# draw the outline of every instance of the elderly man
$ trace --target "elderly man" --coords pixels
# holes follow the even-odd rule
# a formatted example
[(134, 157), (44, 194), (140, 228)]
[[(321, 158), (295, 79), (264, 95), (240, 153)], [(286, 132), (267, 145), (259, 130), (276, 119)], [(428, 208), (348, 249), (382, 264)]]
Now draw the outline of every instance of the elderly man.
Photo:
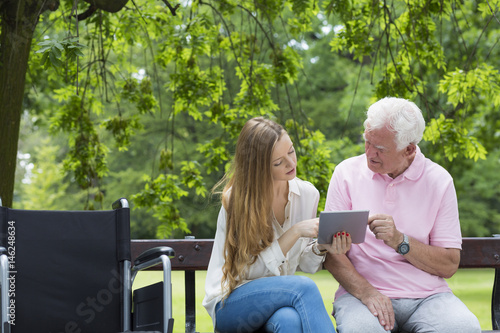
[(445, 169), (424, 157), (418, 146), (425, 128), (425, 123), (420, 110), (414, 103), (400, 98), (384, 98), (369, 107), (364, 125), (365, 154), (345, 160), (336, 167), (331, 180), (326, 201), (325, 211), (370, 209), (365, 243), (353, 244), (351, 250), (345, 255), (328, 255), (325, 266), (340, 284), (335, 296), (334, 315), (339, 333), (382, 332), (463, 332), (472, 333), (481, 331), (478, 320), (452, 292), (444, 279), (450, 277), (457, 271), (460, 259), (461, 239), (457, 200), (452, 178)]

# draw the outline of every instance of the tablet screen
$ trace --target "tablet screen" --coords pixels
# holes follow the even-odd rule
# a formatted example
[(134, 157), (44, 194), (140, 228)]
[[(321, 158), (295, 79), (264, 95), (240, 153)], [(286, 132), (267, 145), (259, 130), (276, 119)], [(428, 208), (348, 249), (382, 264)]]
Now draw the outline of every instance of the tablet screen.
[(368, 224), (368, 218), (369, 210), (353, 210), (351, 211), (336, 211), (320, 212), (318, 239), (318, 244), (331, 244), (334, 234), (344, 231), (350, 234), (352, 239), (352, 243), (358, 244), (364, 242), (366, 231)]

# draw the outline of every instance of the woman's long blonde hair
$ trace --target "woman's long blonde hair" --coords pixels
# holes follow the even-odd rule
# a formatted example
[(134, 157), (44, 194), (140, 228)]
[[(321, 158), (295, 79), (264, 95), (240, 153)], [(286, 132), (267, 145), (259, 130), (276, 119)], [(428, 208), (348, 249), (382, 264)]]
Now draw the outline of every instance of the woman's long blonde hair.
[(239, 136), (230, 173), (225, 176), (226, 184), (222, 193), (222, 203), (227, 213), (226, 234), (223, 271), (223, 277), (221, 283), (224, 291), (224, 299), (237, 287), (239, 281), (243, 278), (248, 265), (254, 263), (259, 253), (269, 246), (274, 238), (272, 223), (273, 181), (271, 172), (272, 154), (275, 145), (285, 132), (282, 126), (270, 120), (260, 117), (249, 120), (244, 126)]

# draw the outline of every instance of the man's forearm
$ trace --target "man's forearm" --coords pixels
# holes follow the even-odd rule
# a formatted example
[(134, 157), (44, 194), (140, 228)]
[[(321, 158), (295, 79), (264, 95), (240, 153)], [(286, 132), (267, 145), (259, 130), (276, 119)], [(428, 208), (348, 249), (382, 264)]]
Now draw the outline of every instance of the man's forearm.
[(363, 295), (366, 295), (368, 291), (375, 289), (365, 278), (358, 273), (346, 255), (337, 255), (327, 254), (324, 266), (333, 276), (345, 290), (356, 298), (361, 299)]
[(445, 248), (424, 244), (413, 238), (409, 237), (410, 249), (409, 253), (403, 256), (413, 265), (424, 271), (434, 275), (446, 278), (450, 278), (457, 271), (460, 260), (460, 250), (458, 249)]

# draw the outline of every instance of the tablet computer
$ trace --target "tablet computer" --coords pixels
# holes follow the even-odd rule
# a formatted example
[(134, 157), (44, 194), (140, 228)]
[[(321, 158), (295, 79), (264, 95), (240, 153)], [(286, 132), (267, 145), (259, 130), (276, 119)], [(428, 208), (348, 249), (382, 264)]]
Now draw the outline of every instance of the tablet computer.
[(349, 211), (327, 211), (320, 212), (318, 238), (318, 244), (331, 244), (333, 235), (339, 232), (344, 231), (350, 234), (352, 239), (352, 243), (358, 244), (364, 242), (366, 231), (368, 224), (368, 218), (369, 210), (353, 210)]

